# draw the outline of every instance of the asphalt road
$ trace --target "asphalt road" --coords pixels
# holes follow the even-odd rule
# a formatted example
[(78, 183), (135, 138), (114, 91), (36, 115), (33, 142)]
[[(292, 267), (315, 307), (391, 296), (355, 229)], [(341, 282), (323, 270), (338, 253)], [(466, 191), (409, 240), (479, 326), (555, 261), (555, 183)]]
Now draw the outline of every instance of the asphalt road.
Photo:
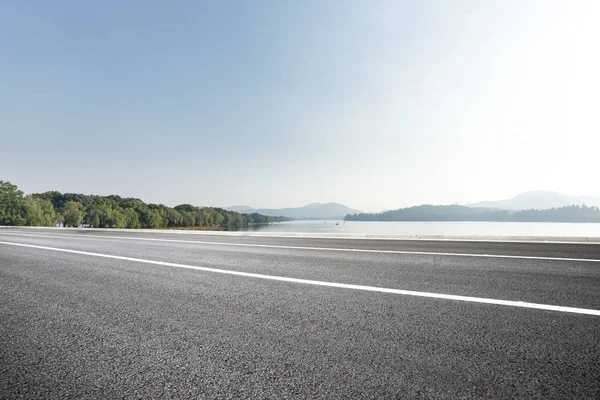
[[(520, 398), (600, 398), (600, 245), (286, 238), (77, 230), (0, 228), (0, 398), (7, 398)], [(584, 314), (524, 307), (524, 303), (488, 304), (475, 302), (480, 298), (584, 309)], [(373, 287), (418, 292), (411, 295), (366, 290)], [(421, 292), (434, 293), (434, 297), (419, 297)]]

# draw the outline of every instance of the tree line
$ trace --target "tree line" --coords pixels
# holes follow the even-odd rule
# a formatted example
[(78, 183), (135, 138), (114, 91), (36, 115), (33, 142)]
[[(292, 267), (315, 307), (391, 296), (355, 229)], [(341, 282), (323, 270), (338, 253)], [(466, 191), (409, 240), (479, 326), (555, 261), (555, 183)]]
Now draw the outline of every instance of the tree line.
[(199, 207), (188, 204), (181, 204), (172, 208), (161, 204), (148, 204), (137, 198), (123, 198), (117, 195), (99, 196), (51, 191), (26, 195), (15, 185), (9, 182), (0, 181), (0, 225), (21, 226), (53, 226), (76, 227), (80, 226), (106, 228), (128, 228), (133, 229), (146, 228), (161, 229), (176, 228), (234, 230), (244, 229), (250, 225), (286, 221), (291, 218), (267, 216), (256, 213), (244, 214), (215, 207)]
[(376, 213), (347, 214), (345, 218), (346, 221), (478, 221), (501, 222), (600, 222), (600, 209), (594, 206), (576, 205), (541, 210), (531, 209), (518, 211), (478, 207), (471, 207), (455, 205), (423, 205)]

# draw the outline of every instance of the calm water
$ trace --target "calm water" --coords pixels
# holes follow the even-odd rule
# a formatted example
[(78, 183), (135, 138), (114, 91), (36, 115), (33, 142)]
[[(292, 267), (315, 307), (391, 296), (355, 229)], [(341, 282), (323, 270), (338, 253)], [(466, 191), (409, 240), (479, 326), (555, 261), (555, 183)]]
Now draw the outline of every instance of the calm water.
[(513, 222), (378, 222), (356, 221), (292, 221), (273, 224), (252, 226), (250, 230), (256, 231), (273, 232), (332, 233), (400, 235), (407, 234), (463, 235), (504, 236), (573, 236), (600, 237), (600, 223), (539, 223), (533, 222), (529, 223)]

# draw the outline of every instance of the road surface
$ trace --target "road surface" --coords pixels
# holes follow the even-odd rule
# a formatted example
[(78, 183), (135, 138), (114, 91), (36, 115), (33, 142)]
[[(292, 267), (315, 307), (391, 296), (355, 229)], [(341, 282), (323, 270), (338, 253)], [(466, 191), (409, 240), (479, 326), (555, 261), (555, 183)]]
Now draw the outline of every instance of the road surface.
[(600, 245), (387, 240), (288, 238), (56, 229), (0, 228), (0, 398), (508, 398), (600, 398)]

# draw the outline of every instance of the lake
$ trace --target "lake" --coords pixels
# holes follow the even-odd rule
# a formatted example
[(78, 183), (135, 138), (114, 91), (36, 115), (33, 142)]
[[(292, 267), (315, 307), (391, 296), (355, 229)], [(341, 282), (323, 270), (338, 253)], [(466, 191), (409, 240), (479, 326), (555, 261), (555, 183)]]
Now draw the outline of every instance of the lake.
[(391, 235), (464, 235), (469, 236), (473, 235), (490, 236), (541, 236), (600, 237), (600, 223), (550, 223), (528, 222), (449, 222), (443, 221), (421, 222), (406, 222), (340, 221), (307, 221), (300, 220), (294, 221), (252, 226), (247, 230), (260, 232), (315, 233), (372, 234)]

